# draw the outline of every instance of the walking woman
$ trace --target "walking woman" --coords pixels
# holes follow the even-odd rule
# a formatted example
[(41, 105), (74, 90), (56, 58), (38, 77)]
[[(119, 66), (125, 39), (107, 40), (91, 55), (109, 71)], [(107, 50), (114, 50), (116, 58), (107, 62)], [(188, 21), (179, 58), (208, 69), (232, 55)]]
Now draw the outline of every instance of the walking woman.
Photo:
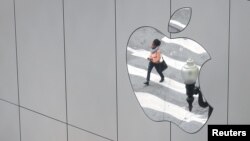
[(151, 49), (151, 53), (149, 57), (148, 58), (149, 62), (147, 74), (146, 82), (144, 82), (145, 85), (149, 85), (150, 77), (151, 72), (154, 67), (155, 67), (156, 71), (157, 71), (161, 78), (159, 82), (163, 82), (164, 80), (164, 76), (162, 72), (159, 67), (159, 65), (161, 57), (161, 53), (159, 48), (161, 44), (161, 41), (157, 39), (155, 39), (152, 44), (151, 47), (152, 51)]

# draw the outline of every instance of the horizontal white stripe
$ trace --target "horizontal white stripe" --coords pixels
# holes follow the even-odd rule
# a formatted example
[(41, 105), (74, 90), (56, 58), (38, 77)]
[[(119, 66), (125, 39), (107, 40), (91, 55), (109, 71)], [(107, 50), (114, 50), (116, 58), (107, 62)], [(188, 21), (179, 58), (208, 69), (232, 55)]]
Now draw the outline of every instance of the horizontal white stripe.
[[(176, 60), (166, 56), (162, 54), (162, 56), (167, 64), (167, 65), (172, 67), (178, 70), (181, 70), (182, 68), (186, 63), (186, 62)], [(127, 47), (127, 50), (131, 52), (133, 56), (139, 57), (145, 59), (147, 59), (149, 57), (150, 53), (150, 52), (143, 49), (141, 49), (137, 50), (130, 47)], [(197, 66), (200, 70), (200, 66), (198, 65)]]
[(170, 20), (170, 24), (176, 25), (182, 28), (182, 29), (186, 27), (187, 26), (183, 24), (178, 21), (174, 20)]
[[(160, 84), (159, 82), (160, 78), (160, 76), (153, 73), (151, 73), (150, 81), (157, 83), (159, 83), (160, 86), (161, 85), (168, 88), (183, 94), (186, 94), (186, 89), (184, 84), (176, 81), (167, 77), (165, 77), (165, 81), (161, 83)], [(129, 74), (138, 76), (143, 77), (145, 78), (147, 75), (147, 71), (143, 69), (137, 68), (128, 64), (128, 68)]]
[(148, 108), (161, 112), (172, 115), (174, 117), (182, 121), (188, 122), (195, 121), (200, 123), (203, 125), (206, 121), (207, 120), (204, 115), (200, 115), (192, 113), (185, 109), (185, 107), (181, 107), (163, 100), (151, 94), (142, 92), (135, 92), (138, 99), (138, 100), (143, 108)]
[(182, 46), (182, 47), (187, 49), (197, 54), (207, 53), (206, 52), (204, 49), (204, 48), (194, 41), (190, 39), (182, 38), (170, 39), (166, 37), (162, 37), (164, 38), (160, 39), (166, 43), (171, 43), (176, 44)]
[[(162, 55), (162, 56), (167, 64), (169, 65), (167, 66), (170, 66), (176, 69), (181, 70), (182, 68), (186, 63), (186, 62), (179, 61), (171, 58), (164, 55)], [(146, 59), (149, 57), (150, 53), (150, 52), (143, 49), (141, 49), (137, 50), (130, 47), (127, 47), (127, 50), (133, 53), (131, 54), (134, 56), (140, 57)]]

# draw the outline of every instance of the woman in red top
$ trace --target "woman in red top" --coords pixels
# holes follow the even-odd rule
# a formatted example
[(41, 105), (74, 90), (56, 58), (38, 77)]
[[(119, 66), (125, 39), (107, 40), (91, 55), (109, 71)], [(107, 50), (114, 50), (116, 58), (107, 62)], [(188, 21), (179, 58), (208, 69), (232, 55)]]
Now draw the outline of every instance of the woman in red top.
[(161, 78), (160, 82), (163, 82), (164, 80), (164, 76), (162, 72), (159, 67), (159, 65), (161, 57), (161, 53), (159, 48), (161, 44), (161, 41), (157, 39), (155, 39), (152, 44), (151, 46), (152, 50), (150, 56), (148, 58), (149, 62), (147, 75), (146, 82), (143, 84), (148, 85), (149, 85), (150, 78), (150, 74), (153, 68), (154, 66), (156, 70), (159, 74)]

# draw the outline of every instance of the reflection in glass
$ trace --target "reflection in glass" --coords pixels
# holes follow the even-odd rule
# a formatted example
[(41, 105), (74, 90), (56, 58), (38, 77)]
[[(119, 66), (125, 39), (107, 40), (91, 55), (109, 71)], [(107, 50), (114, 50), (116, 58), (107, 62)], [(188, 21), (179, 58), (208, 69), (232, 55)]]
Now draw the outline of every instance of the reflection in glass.
[(168, 29), (170, 33), (177, 33), (183, 31), (187, 26), (188, 25), (191, 18), (192, 13), (192, 9), (190, 8), (182, 8), (178, 10), (172, 15), (172, 16), (169, 22)]
[[(197, 131), (205, 124), (212, 112), (212, 107), (207, 103), (202, 95), (197, 77), (202, 66), (210, 57), (206, 50), (196, 42), (187, 38), (180, 38), (170, 39), (153, 27), (141, 27), (134, 31), (128, 40), (127, 49), (127, 66), (131, 85), (138, 100), (146, 115), (151, 119), (155, 121), (170, 121), (178, 125), (182, 129), (190, 133), (193, 133)], [(163, 72), (164, 76), (164, 82), (160, 83), (160, 77), (155, 69), (152, 70), (149, 86), (142, 83), (146, 80), (148, 65), (148, 56), (152, 50), (151, 47), (153, 39), (158, 39), (162, 42), (160, 46), (161, 55), (169, 67)], [(196, 74), (190, 74), (193, 81), (189, 81), (188, 76), (185, 74), (190, 69), (187, 65), (195, 66), (197, 70)], [(188, 98), (192, 100), (191, 107), (188, 102)], [(192, 87), (187, 87), (187, 84), (192, 84)], [(191, 93), (197, 93), (191, 96)], [(187, 81), (191, 82), (193, 83), (187, 83)]]

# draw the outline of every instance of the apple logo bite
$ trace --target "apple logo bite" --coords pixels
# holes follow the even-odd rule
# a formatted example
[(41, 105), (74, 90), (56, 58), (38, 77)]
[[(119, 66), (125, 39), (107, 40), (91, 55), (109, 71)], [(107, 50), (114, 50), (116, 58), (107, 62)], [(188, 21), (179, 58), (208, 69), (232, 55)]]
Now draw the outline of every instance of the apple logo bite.
[[(205, 124), (212, 113), (213, 109), (207, 102), (202, 94), (201, 86), (199, 84), (199, 76), (202, 66), (211, 59), (209, 54), (207, 52), (200, 44), (193, 40), (186, 37), (176, 38), (169, 38), (157, 29), (149, 26), (143, 26), (136, 29), (129, 37), (127, 45), (127, 66), (130, 82), (135, 95), (146, 116), (152, 120), (158, 122), (168, 121), (175, 124), (188, 133), (194, 133), (199, 131)], [(171, 33), (178, 33), (184, 30), (188, 25), (190, 21), (192, 12), (191, 8), (186, 7), (176, 10), (169, 20), (168, 31)]]

